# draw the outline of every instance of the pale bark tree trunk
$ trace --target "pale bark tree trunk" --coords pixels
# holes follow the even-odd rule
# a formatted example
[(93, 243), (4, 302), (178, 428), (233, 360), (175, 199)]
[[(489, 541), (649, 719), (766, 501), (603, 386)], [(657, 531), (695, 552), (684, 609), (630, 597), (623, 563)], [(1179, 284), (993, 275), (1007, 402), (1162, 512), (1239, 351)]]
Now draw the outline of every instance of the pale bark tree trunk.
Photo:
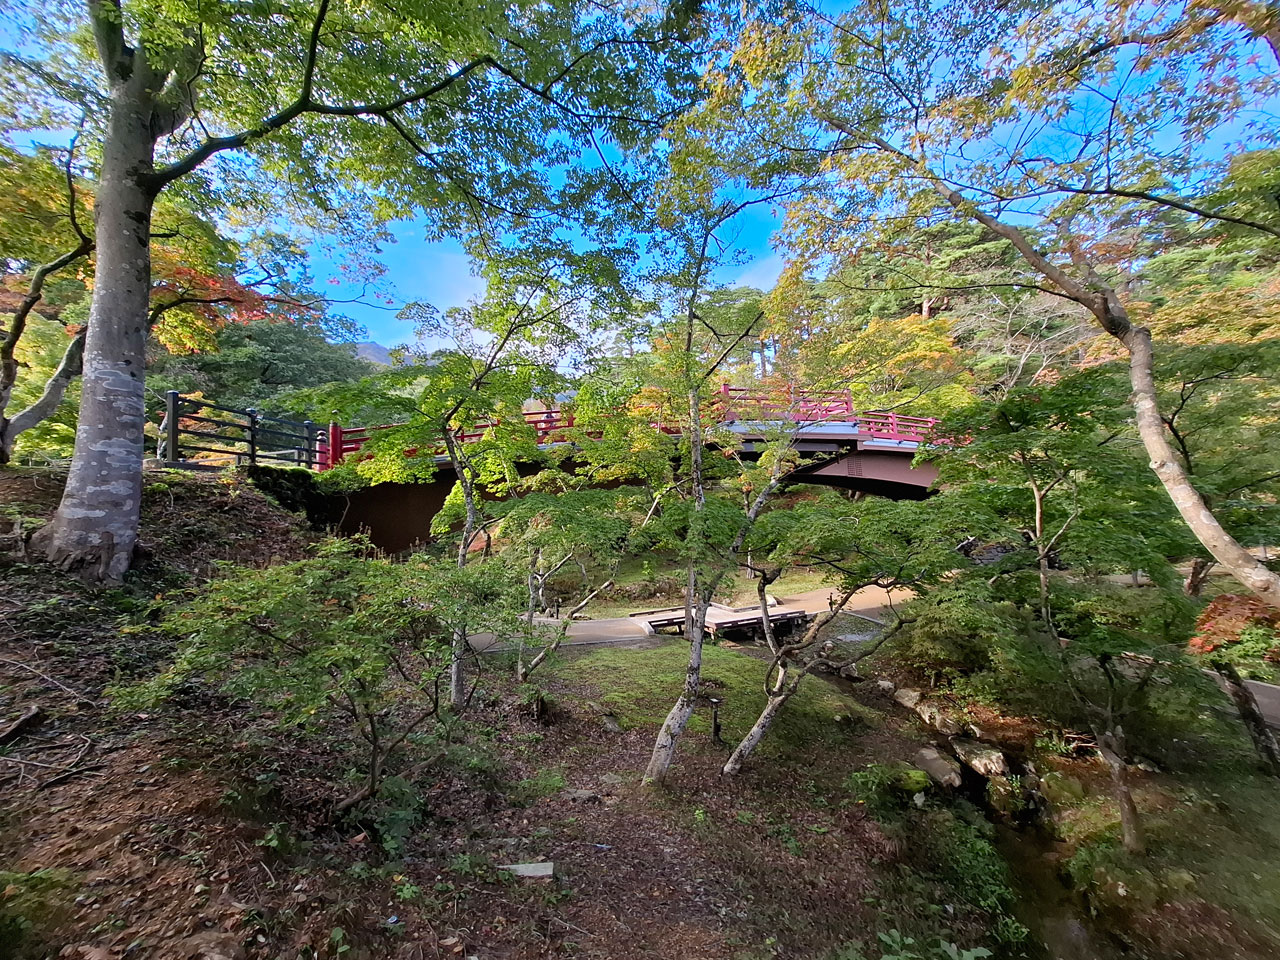
[(53, 564), (99, 580), (119, 581), (129, 567), (137, 539), (142, 481), (145, 343), (150, 286), (150, 236), (154, 191), (148, 180), (153, 171), (152, 96), (148, 86), (155, 78), (139, 54), (127, 79), (113, 79), (110, 110), (95, 208), (97, 262), (83, 366), (80, 414), (72, 462), (64, 494), (53, 520), (36, 534), (35, 544)]
[(1223, 660), (1213, 660), (1210, 664), (1222, 678), (1254, 745), (1260, 759), (1272, 776), (1280, 777), (1280, 747), (1258, 706), (1256, 699), (1233, 665)]
[[(674, 759), (677, 741), (683, 733), (696, 705), (700, 687), (700, 673), (703, 649), (707, 603), (699, 598), (691, 609), (689, 629), (690, 652), (684, 685), (681, 694), (666, 717), (658, 735), (643, 780), (647, 783), (659, 784), (664, 781)], [(695, 578), (691, 564), (690, 583), (692, 588)]]
[(778, 677), (762, 711), (749, 732), (735, 748), (722, 768), (722, 774), (728, 776), (735, 775), (740, 772), (745, 762), (766, 735), (778, 713), (797, 688), (788, 689), (788, 668), (782, 665), (779, 669)]
[[(1008, 240), (1030, 265), (1094, 315), (1102, 329), (1123, 344), (1129, 353), (1132, 396), (1137, 428), (1153, 469), (1188, 527), (1214, 559), (1250, 590), (1271, 604), (1280, 606), (1280, 577), (1255, 558), (1226, 531), (1192, 483), (1169, 441), (1159, 409), (1153, 366), (1152, 338), (1149, 329), (1133, 324), (1115, 289), (1098, 277), (1087, 263), (1077, 262), (1087, 277), (1082, 282), (1042, 254), (1017, 227), (1010, 225), (970, 204), (963, 196), (940, 179), (935, 179), (936, 190), (957, 210), (966, 213), (998, 235)], [(913, 162), (917, 161), (884, 143), (880, 146)]]
[[(469, 551), (479, 526), (479, 515), (470, 463), (446, 421), (443, 433), (446, 447), (463, 493), (465, 512), (464, 526), (456, 560), (457, 565), (460, 569), (467, 564)], [(451, 644), (452, 651), (449, 675), (449, 705), (456, 712), (461, 712), (467, 704), (466, 681), (466, 660), (470, 653), (468, 632), (465, 626), (455, 626), (452, 631)]]
[(67, 347), (57, 368), (47, 381), (40, 397), (29, 406), (18, 412), (9, 420), (0, 414), (0, 465), (9, 462), (17, 439), (24, 432), (40, 424), (55, 412), (62, 401), (71, 382), (81, 374), (86, 330), (82, 330), (75, 334)]
[[(767, 700), (765, 706), (750, 731), (736, 747), (722, 768), (722, 775), (731, 776), (740, 772), (744, 764), (765, 736), (784, 705), (797, 691), (813, 665), (794, 664), (787, 659), (793, 655), (797, 656), (814, 645), (822, 629), (834, 620), (857, 590), (846, 588), (831, 605), (829, 610), (818, 614), (797, 643), (781, 646), (775, 636), (766, 601), (766, 587), (771, 578), (764, 574), (758, 586), (762, 617), (762, 629), (769, 647), (774, 654), (778, 672), (777, 678), (770, 686), (766, 677)], [(858, 662), (879, 647), (877, 643), (847, 662), (851, 664)]]
[(1109, 728), (1095, 727), (1095, 733), (1100, 751), (1109, 769), (1116, 801), (1120, 812), (1123, 846), (1128, 853), (1138, 855), (1145, 853), (1145, 844), (1141, 823), (1128, 779), (1128, 769), (1125, 760), (1126, 747), (1124, 732), (1118, 724)]
[(1159, 411), (1153, 369), (1152, 340), (1148, 328), (1129, 325), (1127, 316), (1121, 314), (1126, 328), (1119, 332), (1107, 329), (1125, 344), (1130, 354), (1130, 375), (1137, 426), (1150, 460), (1150, 465), (1161, 481), (1176, 508), (1195, 536), (1217, 561), (1244, 585), (1271, 605), (1280, 606), (1280, 575), (1268, 569), (1226, 531), (1191, 482), (1169, 441)]
[[(680, 695), (662, 724), (643, 778), (644, 783), (659, 784), (663, 782), (674, 759), (677, 741), (684, 731), (696, 705), (700, 687), (700, 676), (707, 609), (714, 591), (714, 583), (709, 590), (702, 584), (698, 571), (699, 556), (690, 556), (687, 573), (685, 632), (691, 646), (684, 686)], [(689, 392), (690, 468), (693, 492), (694, 512), (689, 539), (694, 542), (700, 535), (701, 514), (705, 508), (700, 400), (697, 385)]]

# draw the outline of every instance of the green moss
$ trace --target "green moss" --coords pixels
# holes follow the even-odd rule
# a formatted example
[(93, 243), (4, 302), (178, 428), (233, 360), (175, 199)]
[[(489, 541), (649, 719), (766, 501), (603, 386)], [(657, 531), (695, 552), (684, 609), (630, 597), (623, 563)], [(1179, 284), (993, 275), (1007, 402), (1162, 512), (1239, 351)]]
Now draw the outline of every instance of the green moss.
[[(643, 651), (604, 647), (566, 663), (558, 669), (566, 679), (588, 683), (605, 692), (600, 698), (627, 728), (659, 725), (680, 693), (687, 668), (688, 646), (678, 641)], [(877, 721), (877, 715), (820, 678), (807, 678), (796, 695), (783, 708), (760, 749), (767, 752), (814, 744), (846, 742), (857, 730)], [(703, 695), (721, 700), (720, 714), (724, 739), (734, 742), (746, 734), (764, 706), (763, 681), (767, 663), (722, 647), (708, 646), (703, 650)], [(690, 732), (710, 734), (711, 710), (701, 705), (689, 723)]]

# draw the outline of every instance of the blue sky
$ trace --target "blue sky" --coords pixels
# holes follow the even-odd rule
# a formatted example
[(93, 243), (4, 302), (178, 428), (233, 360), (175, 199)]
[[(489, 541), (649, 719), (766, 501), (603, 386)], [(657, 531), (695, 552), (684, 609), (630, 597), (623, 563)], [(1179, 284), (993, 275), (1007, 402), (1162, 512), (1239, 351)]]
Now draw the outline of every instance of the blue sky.
[[(388, 296), (394, 303), (346, 304), (340, 310), (364, 326), (370, 339), (390, 347), (412, 340), (413, 326), (395, 315), (404, 304), (417, 301), (428, 302), (442, 310), (464, 304), (483, 293), (483, 282), (473, 273), (471, 261), (456, 241), (425, 241), (425, 222), (407, 220), (391, 226), (396, 242), (384, 245), (381, 260), (387, 268)], [(722, 266), (715, 279), (732, 286), (752, 286), (765, 290), (772, 287), (782, 269), (783, 261), (770, 245), (771, 236), (780, 223), (781, 211), (747, 210), (733, 225), (726, 238), (742, 251), (741, 262)], [(319, 289), (338, 300), (356, 297), (362, 291), (342, 283), (330, 284), (331, 278), (342, 278), (337, 264), (331, 254), (312, 248), (312, 270)]]

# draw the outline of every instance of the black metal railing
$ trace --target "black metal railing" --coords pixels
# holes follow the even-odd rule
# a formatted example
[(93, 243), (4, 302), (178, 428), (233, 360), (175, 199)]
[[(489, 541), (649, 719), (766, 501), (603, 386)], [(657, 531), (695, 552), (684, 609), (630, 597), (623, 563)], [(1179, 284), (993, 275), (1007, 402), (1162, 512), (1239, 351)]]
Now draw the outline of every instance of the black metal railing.
[(261, 415), (254, 409), (236, 409), (181, 395), (178, 391), (167, 391), (165, 413), (160, 426), (159, 457), (167, 466), (188, 467), (206, 465), (276, 463), (320, 469), (328, 452), (327, 431), (311, 421), (298, 421)]

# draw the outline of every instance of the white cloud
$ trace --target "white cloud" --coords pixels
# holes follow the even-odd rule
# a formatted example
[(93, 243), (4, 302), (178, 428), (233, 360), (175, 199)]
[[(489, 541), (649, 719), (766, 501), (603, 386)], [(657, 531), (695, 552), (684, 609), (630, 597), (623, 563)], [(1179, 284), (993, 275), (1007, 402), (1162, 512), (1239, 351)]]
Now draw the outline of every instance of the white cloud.
[(768, 292), (775, 284), (784, 267), (784, 260), (778, 253), (771, 253), (766, 256), (760, 258), (745, 266), (741, 272), (729, 282), (731, 286), (739, 286), (754, 287), (763, 291)]

